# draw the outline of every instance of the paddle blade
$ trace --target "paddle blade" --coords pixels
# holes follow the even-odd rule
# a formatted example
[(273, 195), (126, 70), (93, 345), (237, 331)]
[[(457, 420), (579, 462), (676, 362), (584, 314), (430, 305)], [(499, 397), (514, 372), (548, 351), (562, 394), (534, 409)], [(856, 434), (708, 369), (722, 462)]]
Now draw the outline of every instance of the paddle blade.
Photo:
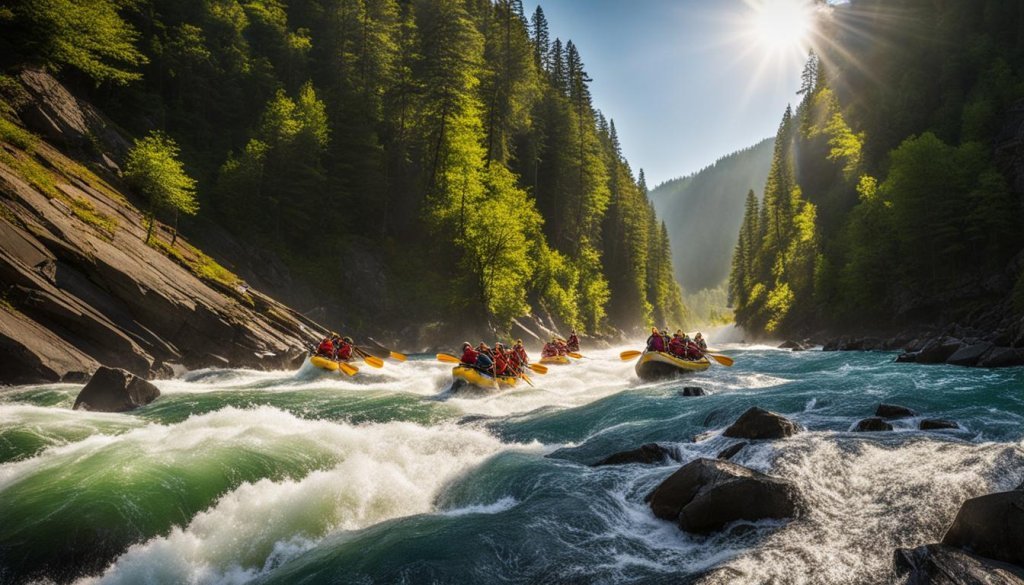
[(718, 363), (724, 366), (728, 367), (732, 367), (734, 363), (733, 359), (723, 355), (709, 354), (704, 354), (706, 355)]
[(547, 373), (548, 369), (546, 366), (538, 364), (530, 364), (528, 367), (534, 372), (542, 375)]
[(643, 352), (635, 350), (628, 350), (620, 353), (620, 359), (624, 361), (629, 361), (638, 358)]
[(407, 360), (407, 356), (403, 354), (394, 351), (390, 351), (389, 357), (398, 361), (403, 362)]
[(371, 355), (365, 355), (363, 359), (366, 363), (372, 367), (377, 368), (384, 368), (384, 363), (382, 359), (375, 357)]
[(567, 352), (567, 355), (576, 359), (584, 359), (584, 357), (582, 354), (573, 352)]
[(449, 354), (439, 353), (435, 356), (438, 361), (450, 363), (461, 363), (460, 358), (454, 356)]
[(534, 385), (528, 376), (524, 374), (520, 374), (521, 378), (525, 381), (532, 387)]
[(343, 362), (339, 362), (339, 367), (342, 372), (348, 376), (353, 376), (358, 373), (359, 369), (350, 364)]

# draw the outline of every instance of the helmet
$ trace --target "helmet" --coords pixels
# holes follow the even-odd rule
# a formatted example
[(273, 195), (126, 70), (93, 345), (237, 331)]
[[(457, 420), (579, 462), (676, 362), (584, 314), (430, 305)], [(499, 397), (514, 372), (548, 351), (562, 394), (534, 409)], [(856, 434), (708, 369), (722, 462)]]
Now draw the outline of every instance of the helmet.
[(520, 338), (516, 340), (516, 344), (517, 344), (521, 345), (523, 342), (521, 338)]
[(347, 336), (343, 338), (343, 341), (350, 344), (354, 343), (352, 338), (348, 336)]
[(464, 349), (470, 347), (472, 347), (472, 344), (469, 342), (467, 341), (462, 344), (462, 348)]

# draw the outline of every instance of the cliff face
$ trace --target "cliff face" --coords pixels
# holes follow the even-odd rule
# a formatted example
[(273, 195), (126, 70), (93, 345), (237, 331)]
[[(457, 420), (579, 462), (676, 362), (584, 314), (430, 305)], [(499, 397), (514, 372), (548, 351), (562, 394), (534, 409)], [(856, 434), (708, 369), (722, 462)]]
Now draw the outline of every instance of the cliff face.
[(21, 120), (44, 137), (29, 139), (7, 120), (7, 131), (0, 136), (0, 384), (83, 379), (101, 364), (122, 368), (147, 378), (170, 375), (176, 363), (191, 368), (225, 365), (266, 369), (290, 367), (309, 342), (324, 332), (318, 325), (251, 288), (179, 236), (172, 247), (172, 233), (161, 225), (147, 246), (143, 213), (128, 201), (113, 171), (127, 143), (96, 110), (76, 99), (44, 72), (23, 72), (20, 79), (25, 91), (15, 105)]

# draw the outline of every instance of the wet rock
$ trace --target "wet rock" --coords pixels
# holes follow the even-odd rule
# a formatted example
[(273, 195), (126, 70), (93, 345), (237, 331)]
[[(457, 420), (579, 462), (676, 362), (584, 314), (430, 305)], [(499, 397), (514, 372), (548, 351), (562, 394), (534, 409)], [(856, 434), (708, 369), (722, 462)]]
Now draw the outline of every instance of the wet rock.
[(149, 382), (124, 370), (101, 366), (77, 396), (73, 409), (103, 412), (125, 412), (148, 404), (160, 396), (160, 391)]
[(724, 449), (717, 454), (716, 458), (723, 460), (730, 460), (734, 456), (740, 452), (743, 448), (750, 443), (744, 442), (738, 442)]
[(960, 428), (956, 422), (944, 419), (923, 419), (919, 424), (919, 430), (932, 430), (955, 429)]
[(706, 392), (700, 387), (689, 386), (684, 388), (678, 392), (679, 396), (689, 397), (702, 396), (707, 396)]
[(656, 517), (676, 522), (681, 529), (689, 532), (706, 533), (718, 530), (730, 523), (739, 520), (754, 521), (767, 518), (792, 518), (800, 515), (803, 505), (798, 489), (792, 482), (764, 474), (730, 462), (703, 458), (683, 466), (659, 485), (646, 499)]
[(942, 540), (944, 545), (968, 549), (976, 554), (1000, 561), (1024, 566), (1024, 492), (1016, 490), (995, 493), (969, 499), (963, 503), (955, 519)]
[(752, 407), (745, 412), (729, 427), (723, 432), (723, 436), (734, 438), (759, 439), (775, 439), (789, 437), (796, 433), (798, 429), (796, 424), (781, 415), (756, 407)]
[(897, 577), (908, 585), (1024, 585), (1024, 568), (982, 557), (956, 548), (939, 544), (930, 544), (911, 549), (899, 548), (894, 551), (893, 567)]
[(960, 340), (949, 337), (936, 339), (929, 342), (917, 353), (916, 363), (929, 364), (945, 363), (948, 358), (961, 348), (963, 344)]
[(855, 432), (872, 432), (889, 431), (893, 430), (892, 425), (886, 422), (881, 418), (877, 417), (871, 417), (859, 421), (852, 430)]
[(81, 383), (83, 384), (88, 382), (92, 375), (87, 372), (81, 371), (69, 371), (62, 376), (60, 380), (63, 383), (69, 383), (76, 384)]
[(976, 365), (980, 367), (988, 368), (1011, 367), (1024, 365), (1024, 350), (1008, 347), (993, 347), (983, 356), (982, 356)]
[(916, 415), (914, 411), (906, 407), (896, 405), (881, 403), (876, 409), (875, 416), (887, 419), (894, 419), (912, 417)]
[(669, 460), (678, 460), (678, 458), (673, 450), (654, 443), (644, 444), (638, 449), (616, 453), (605, 458), (591, 465), (594, 466), (618, 465), (635, 463), (650, 464), (659, 463)]
[(798, 342), (791, 340), (787, 340), (778, 346), (779, 349), (789, 349), (793, 351), (802, 351), (806, 349), (804, 345)]
[(918, 356), (919, 352), (905, 352), (900, 354), (895, 360), (895, 362), (900, 363), (916, 363)]
[(982, 342), (961, 347), (946, 359), (946, 363), (953, 365), (966, 366), (968, 367), (975, 366), (986, 353), (990, 351), (993, 347), (991, 343)]

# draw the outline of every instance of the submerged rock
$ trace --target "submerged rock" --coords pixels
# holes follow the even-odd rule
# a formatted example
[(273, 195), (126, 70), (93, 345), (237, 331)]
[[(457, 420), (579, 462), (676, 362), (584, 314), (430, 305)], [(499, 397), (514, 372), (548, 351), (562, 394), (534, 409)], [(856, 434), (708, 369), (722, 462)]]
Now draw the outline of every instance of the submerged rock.
[(750, 443), (744, 442), (739, 442), (728, 447), (719, 452), (715, 458), (723, 460), (728, 460), (740, 452), (743, 448)]
[(916, 415), (914, 411), (906, 407), (897, 405), (881, 403), (876, 409), (875, 416), (887, 419), (894, 419), (912, 417)]
[(919, 424), (919, 429), (923, 430), (959, 429), (959, 426), (956, 422), (944, 419), (923, 419)]
[(160, 396), (160, 390), (147, 381), (124, 370), (101, 366), (77, 396), (73, 409), (103, 412), (125, 412), (148, 404)]
[(799, 515), (804, 505), (797, 487), (790, 481), (769, 476), (730, 462), (702, 458), (683, 466), (665, 480), (648, 495), (647, 500), (656, 517), (676, 522), (681, 529), (689, 532), (706, 533), (718, 530), (730, 523), (739, 520), (754, 521), (769, 518), (793, 518)]
[(801, 343), (796, 341), (791, 340), (787, 340), (778, 346), (779, 349), (789, 349), (793, 351), (803, 351), (807, 349), (807, 347)]
[(798, 431), (797, 425), (788, 419), (778, 414), (756, 407), (752, 407), (745, 412), (730, 426), (723, 432), (723, 436), (734, 438), (759, 439), (773, 439), (789, 437)]
[(902, 353), (896, 357), (895, 362), (900, 363), (916, 363), (919, 352), (906, 352)]
[(892, 425), (886, 422), (881, 418), (877, 417), (872, 417), (860, 420), (852, 430), (855, 432), (870, 432), (889, 431), (893, 430)]
[(942, 540), (942, 544), (967, 549), (977, 554), (996, 560), (1024, 566), (1024, 492), (1016, 490), (994, 493), (970, 499), (963, 503), (955, 519)]
[(894, 550), (893, 566), (896, 575), (910, 585), (1024, 585), (1024, 570), (1020, 567), (979, 556), (956, 548), (939, 544), (930, 544), (911, 549), (901, 548)]
[(702, 396), (706, 396), (708, 394), (701, 387), (687, 386), (677, 393), (681, 396), (688, 397)]
[(593, 466), (620, 465), (634, 463), (650, 464), (659, 463), (668, 460), (674, 460), (678, 461), (678, 458), (673, 450), (662, 446), (656, 443), (650, 443), (643, 445), (637, 449), (616, 453), (605, 458), (591, 465)]

